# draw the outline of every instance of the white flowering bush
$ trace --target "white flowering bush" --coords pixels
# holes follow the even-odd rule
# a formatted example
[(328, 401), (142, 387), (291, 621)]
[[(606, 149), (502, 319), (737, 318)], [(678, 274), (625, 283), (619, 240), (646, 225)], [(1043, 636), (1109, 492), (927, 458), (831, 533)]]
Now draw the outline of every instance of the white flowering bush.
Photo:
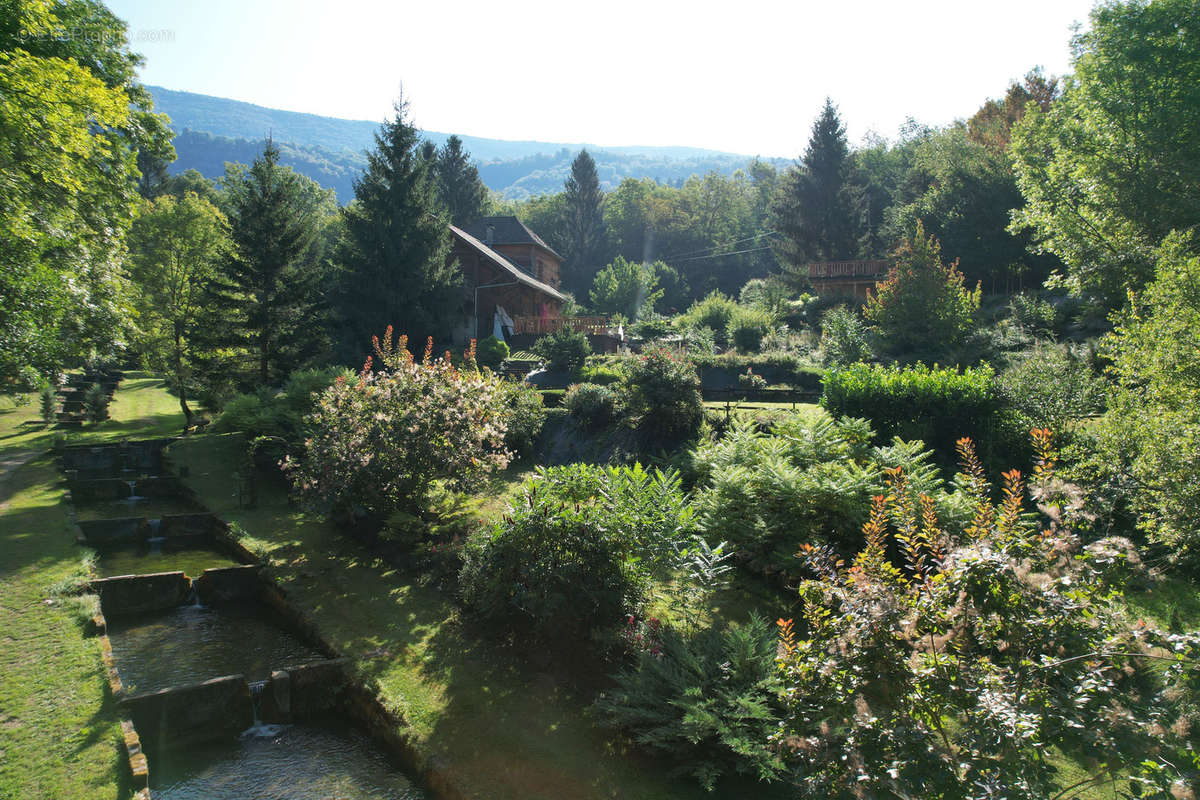
[(304, 457), (285, 463), (295, 489), (310, 506), (381, 517), (397, 511), (418, 512), (436, 481), (454, 489), (468, 489), (488, 473), (506, 466), (510, 455), (503, 447), (508, 416), (506, 395), (499, 379), (474, 367), (474, 352), (468, 352), (465, 367), (454, 366), (448, 355), (433, 359), (431, 340), (419, 363), (406, 348), (407, 337), (401, 335), (393, 344), (390, 326), (382, 341), (373, 339), (380, 368), (374, 371), (371, 357), (356, 380), (340, 378), (323, 394), (311, 421), (314, 433), (306, 442)]

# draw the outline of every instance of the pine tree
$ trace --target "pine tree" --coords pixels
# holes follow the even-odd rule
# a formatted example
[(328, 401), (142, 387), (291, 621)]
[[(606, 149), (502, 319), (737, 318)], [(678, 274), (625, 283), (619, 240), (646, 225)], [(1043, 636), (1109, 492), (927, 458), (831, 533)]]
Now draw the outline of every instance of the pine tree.
[(489, 191), (480, 178), (477, 167), (471, 163), (469, 155), (464, 149), (460, 137), (451, 135), (435, 156), (440, 198), (447, 210), (452, 224), (462, 226), (485, 215)]
[(212, 286), (215, 301), (228, 312), (226, 329), (217, 336), (225, 345), (252, 351), (257, 359), (257, 380), (265, 385), (283, 377), (321, 348), (325, 334), (320, 266), (312, 252), (322, 225), (320, 207), (329, 201), (330, 192), (278, 162), (279, 150), (269, 138), (263, 151), (249, 168), (229, 169), (223, 182), (227, 193), (226, 207), (236, 251)]
[(566, 181), (564, 195), (565, 204), (564, 229), (567, 241), (565, 277), (568, 288), (581, 295), (591, 286), (600, 261), (606, 232), (603, 216), (604, 195), (601, 189), (594, 160), (586, 150), (582, 150), (572, 163), (571, 174)]
[(831, 100), (827, 98), (821, 114), (813, 125), (812, 134), (800, 165), (786, 173), (772, 209), (775, 229), (781, 234), (777, 247), (786, 270), (798, 280), (806, 280), (805, 265), (812, 261), (852, 259), (859, 255), (862, 197), (858, 187), (850, 181), (849, 151), (844, 127)]
[(364, 175), (355, 183), (355, 200), (344, 212), (345, 234), (340, 260), (342, 268), (337, 287), (340, 316), (346, 339), (343, 343), (347, 357), (358, 358), (373, 336), (381, 333), (390, 325), (419, 343), (426, 336), (445, 337), (453, 326), (455, 306), (460, 302), (460, 275), (454, 263), (448, 263), (450, 244), (445, 211), (438, 199), (438, 187), (433, 165), (422, 153), (417, 129), (407, 120), (407, 104), (401, 99), (395, 104), (395, 117), (381, 126)]

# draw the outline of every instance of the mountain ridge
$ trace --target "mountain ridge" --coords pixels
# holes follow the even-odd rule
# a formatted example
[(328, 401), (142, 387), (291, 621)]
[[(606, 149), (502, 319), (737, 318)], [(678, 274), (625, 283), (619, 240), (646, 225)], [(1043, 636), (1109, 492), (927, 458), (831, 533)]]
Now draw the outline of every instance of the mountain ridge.
[[(380, 122), (346, 119), (271, 108), (236, 100), (148, 85), (157, 110), (167, 114), (177, 135), (175, 142), (178, 159), (169, 169), (174, 174), (193, 167), (211, 179), (223, 173), (224, 161), (251, 161), (268, 135), (284, 150), (281, 161), (335, 191), (340, 202), (349, 202), (354, 178), (366, 167), (365, 151), (372, 147)], [(752, 156), (684, 146), (629, 146), (603, 147), (591, 144), (497, 139), (459, 134), (487, 186), (508, 199), (517, 199), (560, 190), (576, 152), (586, 147), (596, 160), (602, 186), (610, 191), (625, 177), (650, 178), (662, 182), (680, 182), (690, 176), (715, 171), (727, 175), (751, 162)], [(440, 146), (452, 134), (421, 130), (422, 136)], [(789, 163), (786, 159), (762, 159), (780, 165)]]

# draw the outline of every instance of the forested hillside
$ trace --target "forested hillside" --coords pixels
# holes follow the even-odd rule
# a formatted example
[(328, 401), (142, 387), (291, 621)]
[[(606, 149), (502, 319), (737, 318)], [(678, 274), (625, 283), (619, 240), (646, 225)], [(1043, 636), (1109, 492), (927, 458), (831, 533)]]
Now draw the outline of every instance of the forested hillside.
[[(193, 168), (210, 178), (220, 177), (226, 161), (249, 163), (262, 148), (262, 142), (269, 134), (281, 149), (281, 162), (337, 193), (340, 202), (347, 203), (352, 195), (352, 181), (365, 167), (364, 152), (372, 147), (379, 122), (340, 119), (267, 108), (238, 101), (150, 86), (156, 110), (167, 114), (177, 135), (175, 142), (178, 159), (169, 169), (174, 175)], [(560, 189), (570, 169), (571, 160), (583, 144), (489, 139), (459, 134), (465, 148), (479, 164), (481, 177), (489, 188), (510, 199), (522, 199)], [(632, 147), (592, 148), (603, 188), (611, 191), (625, 178), (650, 178), (662, 183), (680, 183), (693, 175), (713, 171), (727, 175), (747, 166), (749, 156), (687, 147)], [(424, 130), (421, 136), (440, 147), (451, 134)], [(772, 159), (782, 165), (786, 159)]]

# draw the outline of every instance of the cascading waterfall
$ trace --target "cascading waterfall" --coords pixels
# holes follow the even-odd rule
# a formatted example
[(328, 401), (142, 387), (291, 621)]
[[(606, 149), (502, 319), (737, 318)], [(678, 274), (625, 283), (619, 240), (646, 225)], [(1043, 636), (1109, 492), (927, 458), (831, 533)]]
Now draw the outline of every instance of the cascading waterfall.
[(248, 682), (252, 708), (253, 722), (251, 727), (243, 732), (242, 736), (246, 737), (269, 738), (277, 736), (281, 732), (283, 726), (263, 723), (260, 716), (260, 706), (263, 693), (268, 682), (264, 680)]
[(144, 499), (144, 497), (137, 495), (136, 488), (137, 480), (130, 480), (126, 482), (129, 487), (129, 494), (126, 502), (135, 503)]

